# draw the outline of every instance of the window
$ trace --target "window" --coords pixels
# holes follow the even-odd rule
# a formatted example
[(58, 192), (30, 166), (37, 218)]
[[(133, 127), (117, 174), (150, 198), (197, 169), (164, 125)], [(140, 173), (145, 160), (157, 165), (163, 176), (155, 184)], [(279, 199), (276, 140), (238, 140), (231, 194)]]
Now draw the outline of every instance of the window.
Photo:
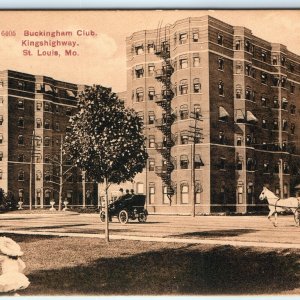
[(274, 65), (278, 65), (278, 60), (277, 56), (273, 56), (272, 59), (272, 64)]
[(278, 119), (273, 119), (273, 130), (278, 130), (279, 128), (278, 123)]
[(270, 169), (270, 166), (269, 161), (264, 161), (263, 166), (263, 173), (269, 173)]
[(189, 115), (188, 114), (188, 106), (186, 105), (181, 105), (180, 108), (180, 118), (181, 120), (188, 119)]
[(275, 97), (273, 99), (273, 107), (277, 109), (279, 108), (279, 104), (278, 99), (279, 98)]
[(72, 130), (73, 129), (69, 126), (66, 127), (66, 132), (70, 133)]
[(243, 137), (239, 136), (236, 138), (236, 145), (238, 146), (242, 146), (242, 138)]
[(219, 33), (218, 32), (217, 38), (217, 42), (219, 45), (223, 45), (223, 35), (222, 35)]
[(0, 144), (4, 143), (3, 142), (3, 134), (0, 133)]
[(282, 77), (281, 80), (281, 87), (285, 88), (287, 80), (286, 77)]
[(222, 156), (221, 158), (220, 156), (220, 169), (223, 170), (225, 169), (226, 162), (226, 158)]
[(262, 119), (262, 128), (267, 129), (267, 120), (266, 119)]
[(3, 115), (0, 115), (0, 125), (4, 124), (3, 123)]
[(49, 103), (47, 102), (45, 102), (44, 105), (44, 111), (49, 112), (52, 110), (50, 109), (51, 107)]
[(200, 154), (195, 154), (194, 161), (194, 168), (196, 169), (200, 169), (202, 165), (203, 167), (204, 165), (204, 164), (201, 158)]
[(184, 59), (180, 59), (179, 62), (180, 69), (183, 69), (188, 68), (188, 59), (186, 58), (182, 58)]
[(153, 64), (148, 64), (148, 76), (153, 76), (154, 75), (155, 65)]
[(288, 106), (288, 100), (286, 98), (282, 98), (282, 103), (281, 108), (284, 110), (286, 110)]
[(247, 52), (251, 52), (251, 44), (249, 40), (246, 40), (245, 43), (245, 49)]
[(284, 174), (289, 174), (289, 166), (288, 162), (284, 162), (283, 165), (283, 170)]
[(154, 171), (155, 169), (155, 163), (154, 159), (149, 159), (149, 171)]
[(45, 147), (50, 146), (50, 137), (45, 137), (44, 140), (44, 146), (47, 146)]
[(40, 118), (37, 118), (36, 121), (36, 128), (41, 128), (42, 126), (42, 122)]
[(3, 153), (4, 152), (0, 151), (0, 161), (4, 160), (3, 159)]
[(155, 96), (155, 91), (154, 87), (149, 87), (148, 90), (148, 99), (150, 100), (154, 100)]
[(263, 107), (267, 107), (267, 98), (264, 96), (262, 96), (261, 99), (261, 104)]
[(143, 99), (144, 97), (144, 93), (143, 88), (137, 88), (136, 91), (136, 100), (137, 102), (141, 102), (145, 99)]
[(224, 68), (224, 59), (223, 58), (219, 58), (218, 61), (218, 70), (222, 70), (223, 72)]
[(281, 65), (284, 66), (285, 66), (286, 59), (285, 56), (281, 56)]
[(187, 183), (183, 183), (182, 185), (181, 183), (181, 203), (184, 204), (188, 204), (189, 202), (189, 187)]
[(289, 188), (288, 190), (288, 184), (286, 183), (284, 183), (283, 190), (284, 198), (288, 198), (288, 192)]
[(193, 78), (193, 89), (194, 93), (200, 93), (201, 88), (201, 84), (200, 83), (199, 78), (195, 78), (194, 80)]
[(149, 186), (149, 204), (153, 204), (155, 200), (155, 185), (154, 183), (150, 183)]
[(148, 115), (148, 123), (149, 125), (154, 124), (155, 120), (155, 117), (154, 112), (149, 112)]
[(242, 95), (242, 86), (238, 84), (236, 87), (236, 97), (237, 99), (241, 99)]
[(247, 161), (246, 167), (247, 171), (255, 171), (255, 166), (256, 164), (254, 159), (252, 158), (248, 158)]
[(266, 84), (267, 84), (267, 74), (263, 72), (261, 74), (261, 83)]
[(42, 138), (40, 136), (36, 136), (35, 138), (35, 142), (37, 147), (40, 147), (42, 142)]
[(188, 37), (187, 33), (180, 33), (179, 36), (179, 44), (186, 44), (187, 43), (187, 39)]
[(18, 175), (18, 181), (24, 181), (24, 171), (23, 170), (19, 170)]
[(225, 144), (226, 143), (225, 136), (223, 131), (219, 131), (218, 142), (221, 144)]
[(55, 105), (55, 111), (58, 115), (59, 111), (59, 105)]
[(66, 109), (65, 113), (67, 117), (68, 116), (71, 116), (72, 112), (71, 113), (71, 109)]
[(263, 51), (262, 50), (261, 56), (261, 60), (264, 62), (268, 61), (267, 60), (267, 53)]
[(24, 154), (18, 154), (18, 162), (24, 162)]
[(135, 51), (136, 55), (140, 55), (144, 53), (144, 49), (143, 44), (139, 44), (135, 46)]
[(199, 67), (200, 65), (200, 59), (199, 54), (193, 54), (193, 67)]
[(46, 164), (50, 163), (50, 155), (48, 154), (46, 154), (44, 158), (45, 163), (48, 163)]
[(143, 65), (139, 65), (135, 67), (136, 78), (142, 78), (144, 73)]
[(47, 118), (44, 123), (44, 128), (46, 129), (50, 129), (50, 122)]
[(23, 135), (19, 135), (18, 138), (18, 145), (24, 145), (24, 136)]
[(155, 47), (154, 42), (148, 42), (147, 49), (148, 47), (148, 53), (150, 54), (154, 53)]
[(237, 61), (236, 64), (236, 72), (237, 74), (241, 74), (243, 70), (243, 67), (241, 62), (239, 61)]
[(293, 123), (292, 122), (290, 126), (291, 134), (294, 134), (295, 132), (295, 124)]
[(35, 158), (36, 162), (37, 163), (41, 163), (42, 158), (41, 154), (37, 154)]
[(235, 50), (240, 50), (241, 48), (241, 40), (236, 40), (235, 43)]
[(181, 155), (180, 158), (180, 168), (183, 169), (188, 169), (189, 163), (188, 156), (186, 155)]
[(219, 81), (218, 86), (218, 91), (220, 96), (224, 96), (224, 85), (223, 81)]
[(155, 137), (153, 136), (149, 136), (149, 148), (155, 148)]
[(55, 125), (55, 130), (58, 131), (60, 130), (60, 123), (56, 122)]
[(282, 151), (287, 151), (287, 141), (283, 141), (282, 144)]
[(288, 121), (285, 119), (283, 119), (282, 122), (282, 130), (285, 131), (288, 129)]
[(41, 111), (42, 107), (42, 102), (38, 101), (36, 103), (36, 109), (37, 111)]
[(251, 88), (249, 87), (247, 87), (246, 90), (245, 94), (245, 98), (248, 100), (251, 100), (252, 92)]
[(249, 134), (246, 136), (246, 145), (249, 146), (252, 144), (253, 140), (252, 136)]
[(245, 69), (245, 73), (247, 76), (251, 76), (251, 72), (252, 68), (251, 64), (246, 64)]
[(237, 155), (236, 164), (236, 170), (242, 170), (243, 168), (243, 157), (241, 155)]
[(40, 170), (39, 169), (36, 173), (36, 180), (39, 181), (42, 179), (42, 174)]
[(0, 168), (0, 180), (4, 179), (3, 178), (3, 172)]
[(293, 93), (295, 92), (295, 85), (296, 84), (292, 83), (290, 85), (290, 92)]
[(19, 117), (18, 120), (18, 124), (17, 122), (18, 126), (19, 127), (24, 128), (24, 118), (23, 117)]
[(168, 195), (168, 188), (167, 186), (163, 186), (163, 203), (165, 204), (169, 204), (170, 202)]
[(187, 80), (185, 79), (183, 80), (181, 80), (180, 83), (179, 87), (180, 93), (181, 95), (189, 93), (188, 92), (188, 87)]
[(44, 178), (45, 178), (45, 181), (49, 182), (51, 180), (51, 176), (49, 171), (46, 171)]
[(192, 38), (193, 42), (198, 42), (199, 40), (199, 34), (198, 30), (196, 31), (197, 30), (194, 31), (193, 29)]
[(181, 135), (181, 144), (188, 144), (189, 140), (188, 132), (182, 132)]
[(18, 109), (24, 109), (24, 100), (22, 99), (18, 99)]
[(23, 189), (19, 189), (18, 193), (19, 197), (19, 200), (22, 201), (24, 200), (24, 190)]

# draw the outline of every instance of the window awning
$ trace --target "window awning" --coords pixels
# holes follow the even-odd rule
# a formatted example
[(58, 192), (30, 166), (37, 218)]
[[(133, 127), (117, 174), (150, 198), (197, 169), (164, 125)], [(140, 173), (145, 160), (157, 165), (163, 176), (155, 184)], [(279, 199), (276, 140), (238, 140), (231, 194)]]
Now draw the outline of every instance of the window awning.
[(135, 65), (135, 70), (142, 70), (143, 69), (143, 65), (137, 65), (136, 67)]
[(282, 98), (282, 103), (283, 103), (287, 104), (288, 102), (289, 101), (285, 98)]
[(204, 165), (202, 160), (200, 154), (195, 154), (195, 162), (198, 163), (202, 163), (200, 164)]
[(150, 116), (155, 116), (154, 112), (153, 111), (149, 111), (148, 114)]
[(75, 93), (74, 92), (70, 90), (66, 90), (67, 95), (70, 97), (76, 97)]
[(247, 111), (247, 121), (250, 122), (258, 122), (258, 120), (253, 114), (251, 111)]
[(180, 106), (180, 110), (187, 110), (188, 109), (188, 105), (185, 104)]
[(200, 83), (200, 82), (199, 78), (194, 78), (193, 81), (194, 84)]
[(136, 43), (135, 46), (135, 48), (143, 47), (143, 43)]
[(44, 85), (45, 92), (53, 92), (53, 90), (51, 86), (47, 84)]
[(183, 59), (187, 59), (187, 54), (183, 54), (185, 55), (180, 55), (179, 58), (179, 60)]
[(244, 120), (245, 117), (243, 111), (239, 109), (236, 111), (236, 120)]
[(228, 112), (226, 111), (224, 107), (220, 106), (219, 109), (219, 117), (222, 118), (229, 117), (230, 116)]
[(150, 45), (154, 45), (154, 41), (150, 40), (147, 42), (148, 46)]
[(180, 81), (180, 85), (187, 85), (187, 83), (188, 83), (186, 79), (184, 79)]
[(188, 161), (188, 156), (186, 155), (181, 155), (180, 158), (181, 161)]

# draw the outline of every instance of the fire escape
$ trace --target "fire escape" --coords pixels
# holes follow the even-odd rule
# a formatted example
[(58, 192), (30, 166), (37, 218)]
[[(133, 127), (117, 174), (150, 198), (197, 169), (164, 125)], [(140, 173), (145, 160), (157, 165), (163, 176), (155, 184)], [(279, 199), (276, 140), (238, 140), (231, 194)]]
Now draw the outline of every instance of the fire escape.
[(171, 197), (176, 193), (176, 184), (171, 179), (171, 175), (175, 167), (176, 161), (171, 155), (171, 150), (174, 145), (176, 140), (171, 128), (176, 118), (176, 114), (172, 111), (171, 103), (174, 96), (174, 93), (172, 89), (171, 77), (174, 71), (170, 57), (170, 43), (166, 36), (161, 40), (158, 33), (158, 42), (156, 46), (155, 53), (157, 56), (161, 58), (162, 64), (162, 68), (155, 72), (155, 77), (162, 85), (162, 89), (160, 94), (156, 95), (155, 103), (161, 107), (163, 111), (161, 119), (156, 120), (155, 124), (158, 129), (162, 132), (163, 136), (162, 142), (156, 143), (156, 150), (162, 155), (163, 161), (163, 166), (156, 167), (155, 171), (157, 175), (161, 177), (165, 187), (164, 194), (166, 194), (171, 204)]

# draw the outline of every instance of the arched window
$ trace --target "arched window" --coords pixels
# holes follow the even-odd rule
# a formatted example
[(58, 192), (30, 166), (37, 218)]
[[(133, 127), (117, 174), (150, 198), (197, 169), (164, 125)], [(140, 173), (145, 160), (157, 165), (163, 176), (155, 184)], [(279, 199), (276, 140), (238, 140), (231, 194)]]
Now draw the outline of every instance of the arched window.
[(184, 204), (188, 204), (189, 202), (189, 187), (188, 183), (185, 182), (181, 184), (181, 203)]
[(136, 101), (138, 102), (142, 102), (144, 99), (144, 93), (143, 88), (139, 87), (141, 88), (137, 88), (136, 91)]
[(44, 128), (46, 129), (50, 129), (50, 122), (47, 118), (44, 123)]
[(200, 83), (199, 78), (194, 78), (193, 81), (193, 89), (194, 93), (200, 93), (201, 88), (201, 84)]
[(23, 135), (19, 135), (18, 138), (18, 145), (24, 145), (24, 136)]
[(42, 122), (40, 118), (37, 118), (36, 121), (36, 128), (41, 128), (42, 126)]
[(40, 170), (39, 169), (36, 173), (36, 180), (39, 181), (42, 179), (42, 174)]
[(188, 107), (185, 103), (184, 105), (181, 105), (180, 108), (180, 118), (181, 120), (188, 119), (189, 115), (188, 114)]
[(219, 81), (218, 86), (218, 91), (220, 96), (224, 96), (224, 85), (223, 81)]
[(186, 79), (182, 79), (184, 80), (181, 80), (179, 86), (179, 90), (181, 95), (186, 94), (187, 94), (188, 90), (188, 84)]
[(23, 170), (19, 170), (18, 175), (18, 180), (20, 181), (24, 181), (25, 177), (25, 174)]
[(237, 86), (236, 84), (236, 99), (241, 99), (242, 97), (242, 87), (239, 83)]

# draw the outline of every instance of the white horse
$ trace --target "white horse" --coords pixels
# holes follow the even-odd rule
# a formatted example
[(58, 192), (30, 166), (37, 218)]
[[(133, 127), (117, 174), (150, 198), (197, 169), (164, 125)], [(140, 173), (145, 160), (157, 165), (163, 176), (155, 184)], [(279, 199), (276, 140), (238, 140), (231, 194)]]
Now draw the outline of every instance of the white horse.
[(281, 199), (268, 189), (268, 188), (264, 187), (259, 197), (260, 201), (266, 199), (268, 202), (268, 206), (270, 211), (268, 215), (268, 218), (271, 222), (271, 217), (274, 213), (275, 218), (275, 222), (273, 222), (273, 224), (276, 228), (277, 224), (277, 214), (278, 212), (291, 211), (294, 215), (294, 219), (297, 227), (298, 225), (299, 227), (299, 217), (300, 203), (300, 199), (295, 197), (291, 197), (286, 199)]

